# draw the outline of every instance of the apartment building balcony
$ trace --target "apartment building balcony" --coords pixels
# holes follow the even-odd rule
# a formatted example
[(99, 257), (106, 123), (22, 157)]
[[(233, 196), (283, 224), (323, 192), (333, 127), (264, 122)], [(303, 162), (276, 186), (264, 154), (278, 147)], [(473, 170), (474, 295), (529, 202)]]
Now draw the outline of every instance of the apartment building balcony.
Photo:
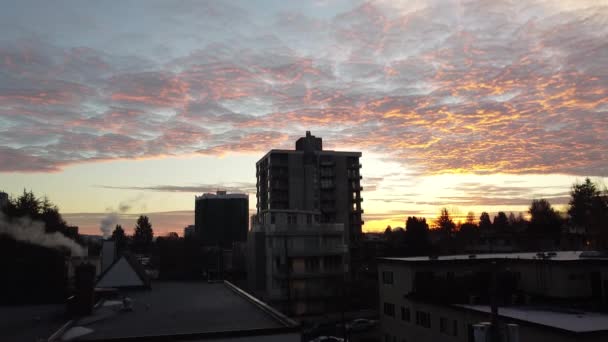
[(289, 237), (300, 236), (308, 236), (312, 235), (316, 236), (329, 235), (334, 235), (342, 233), (344, 230), (343, 224), (323, 223), (316, 223), (314, 224), (266, 224), (265, 227), (266, 233), (270, 236), (285, 236)]
[(282, 271), (273, 273), (273, 277), (279, 279), (289, 279), (293, 280), (298, 279), (304, 279), (327, 278), (335, 278), (337, 279), (344, 276), (345, 272), (341, 269), (337, 269), (335, 270), (327, 270), (305, 271), (290, 271), (288, 275), (284, 270)]
[(284, 246), (278, 246), (270, 248), (270, 253), (274, 256), (282, 256), (287, 255), (290, 257), (302, 257), (323, 256), (342, 255), (346, 253), (348, 249), (346, 245), (336, 246), (324, 246), (319, 246), (314, 247), (306, 246), (300, 246), (288, 247), (286, 254)]

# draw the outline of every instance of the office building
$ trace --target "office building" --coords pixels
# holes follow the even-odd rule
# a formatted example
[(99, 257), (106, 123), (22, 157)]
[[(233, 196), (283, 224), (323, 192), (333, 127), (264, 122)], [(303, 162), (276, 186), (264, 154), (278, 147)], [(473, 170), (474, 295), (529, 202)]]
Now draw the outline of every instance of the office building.
[(347, 248), (344, 237), (344, 229), (342, 223), (319, 223), (320, 212), (287, 210), (271, 210), (259, 215), (252, 216), (252, 227), (248, 239), (248, 256), (247, 260), (249, 288), (258, 296), (289, 316), (317, 315), (340, 310), (341, 301), (348, 300), (341, 296), (344, 292), (344, 280), (347, 269)]
[[(596, 252), (562, 251), (546, 253), (516, 253), (459, 255), (432, 257), (384, 258), (378, 260), (381, 325), (384, 341), (459, 341), (464, 342), (475, 341), (474, 332), (481, 322), (494, 322), (502, 341), (508, 341), (505, 337), (514, 327), (520, 341), (608, 341), (608, 254)], [(497, 311), (497, 315), (492, 315), (493, 306)]]
[(217, 191), (216, 194), (207, 193), (200, 196), (195, 196), (195, 233), (204, 245), (225, 248), (232, 248), (233, 242), (246, 242), (249, 218), (248, 209), (248, 195), (236, 193), (228, 194), (224, 191)]
[(265, 213), (275, 210), (298, 210), (318, 213), (320, 223), (343, 224), (347, 244), (352, 247), (361, 235), (363, 221), (362, 220), (361, 195), (360, 152), (349, 152), (322, 150), (322, 139), (314, 136), (307, 131), (306, 136), (297, 140), (295, 150), (271, 150), (256, 163), (257, 187), (257, 216), (262, 217)]

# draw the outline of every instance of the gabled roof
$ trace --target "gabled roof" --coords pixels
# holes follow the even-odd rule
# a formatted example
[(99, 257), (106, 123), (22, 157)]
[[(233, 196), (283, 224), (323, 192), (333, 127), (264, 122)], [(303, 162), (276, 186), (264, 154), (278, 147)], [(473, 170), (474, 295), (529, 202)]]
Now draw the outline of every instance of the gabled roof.
[(100, 275), (95, 287), (129, 288), (137, 288), (141, 287), (146, 288), (150, 288), (150, 279), (146, 273), (144, 268), (132, 254), (124, 254), (118, 258)]

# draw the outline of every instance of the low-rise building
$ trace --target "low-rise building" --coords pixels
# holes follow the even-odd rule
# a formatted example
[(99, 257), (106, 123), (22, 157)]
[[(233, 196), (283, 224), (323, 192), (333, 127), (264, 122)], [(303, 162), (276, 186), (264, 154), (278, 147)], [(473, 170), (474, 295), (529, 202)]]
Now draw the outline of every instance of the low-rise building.
[(119, 291), (114, 298), (107, 298), (98, 302), (91, 314), (75, 318), (51, 336), (47, 341), (230, 341), (273, 341), (300, 342), (301, 336), (299, 325), (229, 282), (218, 283), (174, 282), (155, 282), (148, 290)]
[(343, 224), (335, 224), (319, 223), (320, 212), (291, 210), (270, 210), (252, 218), (252, 227), (248, 239), (248, 278), (249, 287), (254, 293), (289, 315), (300, 316), (339, 311), (341, 289), (344, 285), (344, 278), (347, 270), (346, 257), (348, 250), (345, 241)]
[[(608, 341), (608, 314), (604, 313), (608, 305), (608, 255), (596, 252), (564, 251), (548, 253), (512, 253), (400, 258), (381, 258), (378, 265), (381, 323), (385, 341), (460, 341), (465, 342), (474, 341), (473, 328), (475, 324), (498, 319), (498, 329), (502, 335), (506, 330), (506, 324), (517, 324), (521, 341)], [(492, 315), (492, 307), (497, 308), (497, 316)]]

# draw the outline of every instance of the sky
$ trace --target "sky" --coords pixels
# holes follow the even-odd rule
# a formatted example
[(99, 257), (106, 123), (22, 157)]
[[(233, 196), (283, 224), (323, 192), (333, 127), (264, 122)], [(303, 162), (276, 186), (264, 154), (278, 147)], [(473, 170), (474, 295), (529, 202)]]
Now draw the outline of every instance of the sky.
[(255, 209), (255, 162), (272, 148), (293, 148), (296, 139), (308, 130), (324, 139), (324, 149), (362, 151), (364, 231), (376, 231), (403, 225), (407, 216), (436, 217), (444, 206), (459, 220), (469, 212), (525, 212), (532, 199), (545, 198), (559, 210), (566, 210), (571, 185), (588, 177), (604, 185), (608, 177), (608, 0), (534, 0), (208, 1), (2, 1), (0, 15), (0, 189), (16, 197), (25, 188), (56, 203), (68, 223), (80, 226), (80, 233), (99, 234), (100, 219), (114, 211), (129, 233), (138, 214), (149, 214), (157, 236), (193, 223), (194, 196), (219, 189), (248, 192), (251, 212)]

